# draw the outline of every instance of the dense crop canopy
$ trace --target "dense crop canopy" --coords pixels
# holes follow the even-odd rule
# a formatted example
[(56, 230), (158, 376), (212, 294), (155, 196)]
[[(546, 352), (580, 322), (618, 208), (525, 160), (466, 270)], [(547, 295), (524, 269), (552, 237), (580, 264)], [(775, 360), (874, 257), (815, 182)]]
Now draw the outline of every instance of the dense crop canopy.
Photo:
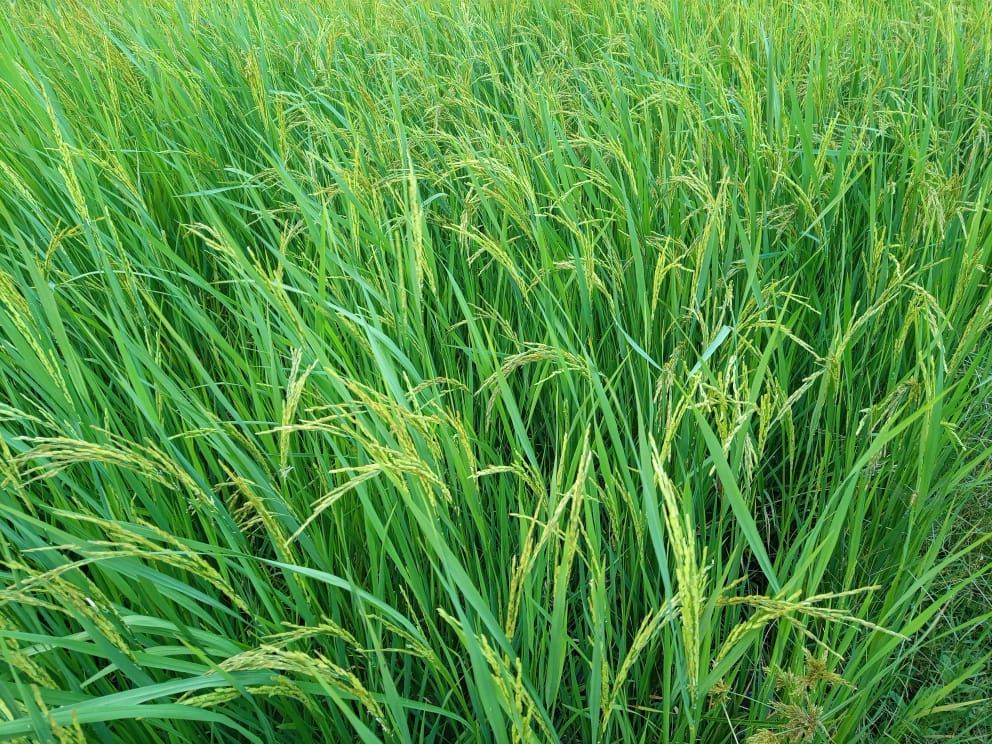
[(987, 588), (992, 422), (992, 10), (981, 0), (809, 0), (477, 0), (263, 0), (15, 0), (0, 23), (0, 739), (161, 742), (874, 742), (991, 736), (978, 687), (990, 674)]

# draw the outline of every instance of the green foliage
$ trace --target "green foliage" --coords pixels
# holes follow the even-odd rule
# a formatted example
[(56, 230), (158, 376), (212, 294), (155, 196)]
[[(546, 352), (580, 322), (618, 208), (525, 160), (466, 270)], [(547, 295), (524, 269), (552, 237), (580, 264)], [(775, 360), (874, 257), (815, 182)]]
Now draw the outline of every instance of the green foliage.
[(0, 739), (45, 741), (558, 742), (904, 741), (931, 736), (980, 737), (989, 667), (988, 491), (992, 482), (992, 11), (986, 2), (535, 0), (458, 1), (37, 0), (11, 3), (0, 34)]

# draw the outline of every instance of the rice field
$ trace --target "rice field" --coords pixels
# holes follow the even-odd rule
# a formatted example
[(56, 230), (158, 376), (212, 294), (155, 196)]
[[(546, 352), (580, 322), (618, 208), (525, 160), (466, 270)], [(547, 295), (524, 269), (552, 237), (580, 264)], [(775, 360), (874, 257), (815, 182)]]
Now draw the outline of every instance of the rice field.
[(0, 22), (0, 740), (56, 742), (801, 743), (988, 741), (992, 731), (992, 7), (981, 0), (474, 0), (12, 0)]

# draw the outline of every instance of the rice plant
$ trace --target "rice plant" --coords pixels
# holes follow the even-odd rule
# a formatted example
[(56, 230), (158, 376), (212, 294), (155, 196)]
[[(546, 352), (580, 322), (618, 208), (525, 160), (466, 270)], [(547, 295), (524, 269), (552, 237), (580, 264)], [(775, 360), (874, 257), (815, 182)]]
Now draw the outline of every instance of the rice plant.
[(302, 0), (13, 0), (0, 27), (0, 740), (70, 742), (815, 742), (980, 741), (991, 735), (989, 610), (992, 454), (992, 7), (980, 0), (847, 0), (783, 3), (772, 0)]

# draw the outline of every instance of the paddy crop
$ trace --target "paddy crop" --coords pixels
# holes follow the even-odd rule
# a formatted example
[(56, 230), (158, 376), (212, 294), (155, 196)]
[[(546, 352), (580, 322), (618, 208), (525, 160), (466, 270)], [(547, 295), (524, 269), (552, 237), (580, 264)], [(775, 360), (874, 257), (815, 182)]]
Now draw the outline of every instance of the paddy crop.
[(992, 420), (992, 10), (984, 1), (535, 1), (15, 1), (0, 25), (0, 738), (27, 741), (243, 742), (883, 742), (988, 738)]

